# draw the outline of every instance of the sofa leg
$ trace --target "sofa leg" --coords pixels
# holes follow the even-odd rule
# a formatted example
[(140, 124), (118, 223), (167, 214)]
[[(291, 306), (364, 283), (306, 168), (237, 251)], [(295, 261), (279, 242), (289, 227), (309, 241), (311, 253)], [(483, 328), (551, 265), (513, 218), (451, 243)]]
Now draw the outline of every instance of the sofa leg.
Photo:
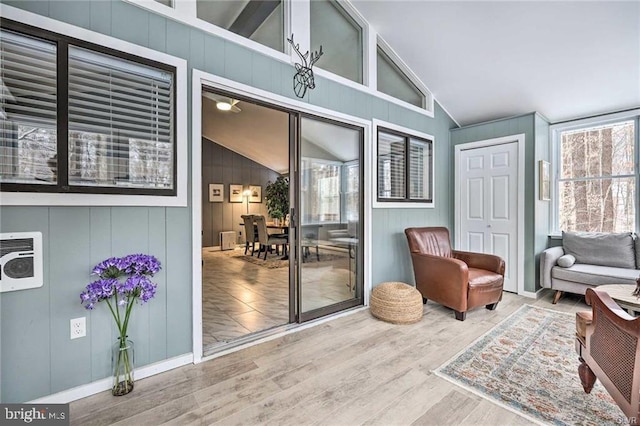
[(553, 301), (552, 303), (554, 304), (558, 304), (557, 303), (561, 297), (563, 293), (562, 291), (557, 290), (554, 296)]
[(497, 308), (498, 302), (495, 303), (486, 305), (486, 309), (493, 311), (494, 310)]
[(454, 309), (454, 312), (456, 320), (463, 321), (466, 319), (466, 312), (462, 312), (456, 311)]
[(427, 300), (428, 302), (427, 298), (424, 297), (422, 298), (423, 304), (427, 304)]
[(579, 375), (581, 383), (585, 392), (585, 393), (589, 394), (594, 386), (596, 380), (596, 376), (590, 368), (582, 358), (580, 358), (581, 363), (578, 368)]

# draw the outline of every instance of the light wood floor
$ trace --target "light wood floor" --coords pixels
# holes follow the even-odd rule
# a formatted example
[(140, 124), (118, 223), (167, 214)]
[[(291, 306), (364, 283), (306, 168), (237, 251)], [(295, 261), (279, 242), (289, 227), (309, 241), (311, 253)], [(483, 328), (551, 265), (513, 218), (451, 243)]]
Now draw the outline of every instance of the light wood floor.
[(537, 301), (506, 293), (496, 311), (481, 309), (470, 311), (465, 322), (456, 321), (451, 311), (430, 302), (424, 309), (424, 318), (417, 324), (400, 326), (378, 321), (364, 310), (215, 359), (196, 365), (186, 366), (136, 382), (134, 391), (129, 396), (115, 397), (106, 392), (71, 403), (71, 424), (76, 425), (162, 425), (256, 425), (261, 424), (312, 425), (521, 425), (529, 423), (523, 418), (432, 374), (434, 370), (525, 303), (570, 312), (588, 309), (580, 296), (566, 296), (556, 305), (551, 305), (551, 292)]
[[(249, 334), (285, 324), (289, 322), (289, 271), (287, 267), (271, 269), (239, 259), (229, 252), (221, 252), (206, 247), (202, 250), (203, 260), (203, 344), (205, 348), (211, 348)], [(348, 285), (350, 272), (348, 252), (320, 250), (320, 262), (315, 257), (315, 251), (307, 262), (302, 264), (303, 293), (303, 309), (306, 311), (336, 303), (351, 298), (352, 294)], [(244, 248), (238, 248), (235, 252), (244, 253)]]

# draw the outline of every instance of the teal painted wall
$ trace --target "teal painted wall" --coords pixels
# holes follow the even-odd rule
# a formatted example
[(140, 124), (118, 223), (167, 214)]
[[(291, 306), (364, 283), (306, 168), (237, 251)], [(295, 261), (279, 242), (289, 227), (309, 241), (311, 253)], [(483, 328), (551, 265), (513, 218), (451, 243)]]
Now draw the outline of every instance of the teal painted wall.
[[(137, 307), (129, 334), (136, 344), (136, 365), (140, 366), (191, 352), (191, 281), (191, 208), (97, 207), (0, 207), (0, 228), (2, 232), (42, 231), (45, 251), (45, 285), (38, 289), (0, 294), (1, 375), (0, 398), (2, 402), (22, 402), (88, 383), (108, 376), (110, 363), (109, 347), (115, 336), (112, 321), (102, 305), (90, 313), (80, 306), (78, 294), (90, 280), (89, 272), (94, 264), (107, 257), (135, 252), (154, 253), (163, 263), (164, 269), (157, 277), (159, 295), (147, 305)], [(3, 1), (3, 3), (186, 59), (189, 65), (189, 87), (191, 82), (191, 71), (195, 68), (294, 99), (292, 87), (294, 67), (204, 32), (154, 14), (123, 1)], [(326, 79), (317, 77), (315, 90), (309, 92), (305, 102), (366, 119), (376, 118), (435, 135), (436, 145), (436, 209), (404, 210), (377, 209), (373, 213), (373, 284), (388, 280), (412, 280), (412, 272), (402, 231), (407, 226), (452, 224), (451, 204), (452, 180), (446, 165), (452, 164), (448, 130), (456, 125), (437, 104), (434, 119)], [(87, 338), (69, 340), (69, 319), (87, 315)], [(188, 122), (190, 127), (192, 113), (189, 108)], [(191, 148), (191, 130), (189, 130), (189, 152)]]
[[(532, 292), (538, 288), (536, 277), (537, 264), (535, 260), (536, 242), (535, 212), (537, 205), (537, 165), (535, 154), (536, 140), (535, 136), (536, 126), (535, 119), (537, 114), (531, 113), (526, 115), (483, 123), (452, 130), (451, 135), (451, 142), (452, 148), (456, 145), (471, 142), (524, 133), (525, 137), (525, 207), (524, 264), (524, 290)], [(454, 165), (452, 161), (450, 179), (454, 180)], [(452, 199), (450, 210), (452, 223), (454, 211)]]
[(451, 210), (453, 203), (452, 195), (454, 187), (450, 165), (453, 164), (453, 151), (449, 142), (449, 130), (457, 126), (436, 103), (435, 120), (420, 120), (419, 122), (402, 124), (410, 128), (413, 128), (434, 136), (434, 208), (404, 209), (373, 209), (372, 220), (372, 282), (373, 286), (382, 282), (391, 281), (398, 281), (415, 284), (412, 265), (404, 230), (409, 227), (424, 226), (445, 226), (452, 229), (453, 217)]

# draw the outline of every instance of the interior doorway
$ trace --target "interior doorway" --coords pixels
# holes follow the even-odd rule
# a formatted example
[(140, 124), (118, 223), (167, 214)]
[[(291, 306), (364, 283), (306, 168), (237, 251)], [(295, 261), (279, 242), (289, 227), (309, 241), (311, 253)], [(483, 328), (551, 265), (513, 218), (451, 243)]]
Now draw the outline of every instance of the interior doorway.
[[(364, 146), (364, 129), (360, 127), (311, 115), (224, 91), (202, 88), (201, 154), (202, 306), (202, 347), (205, 356), (232, 345), (243, 343), (306, 321), (364, 304), (363, 255), (363, 171), (361, 166)], [(274, 210), (272, 188), (283, 181), (287, 182), (286, 206)]]
[(505, 269), (504, 290), (517, 293), (523, 288), (523, 212), (524, 135), (516, 135), (511, 137), (507, 137), (469, 143), (456, 146), (456, 181), (457, 195), (455, 201), (456, 220), (455, 233), (456, 248), (460, 250), (496, 254), (505, 260)]

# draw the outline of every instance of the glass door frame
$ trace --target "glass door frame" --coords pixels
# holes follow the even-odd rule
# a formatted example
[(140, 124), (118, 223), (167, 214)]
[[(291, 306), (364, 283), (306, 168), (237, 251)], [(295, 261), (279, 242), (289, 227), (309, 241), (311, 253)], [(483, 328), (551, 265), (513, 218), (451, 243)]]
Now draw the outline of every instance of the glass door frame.
[[(364, 189), (365, 185), (364, 175), (365, 161), (364, 145), (365, 141), (365, 127), (309, 113), (299, 111), (291, 115), (290, 126), (290, 171), (289, 175), (290, 185), (290, 200), (295, 201), (290, 206), (290, 227), (289, 231), (290, 239), (290, 303), (294, 299), (297, 315), (294, 322), (302, 323), (316, 319), (351, 308), (364, 305), (364, 267), (365, 193)], [(301, 171), (302, 157), (300, 153), (301, 141), (301, 128), (302, 118), (319, 121), (357, 131), (359, 136), (358, 154), (360, 163), (358, 172), (359, 178), (359, 199), (357, 233), (359, 239), (356, 254), (356, 263), (355, 270), (360, 272), (355, 274), (355, 297), (343, 301), (305, 312), (302, 312), (302, 246), (300, 242), (301, 228), (302, 224), (298, 214), (301, 210)]]
[[(289, 114), (289, 177), (290, 222), (288, 231), (289, 237), (289, 324), (302, 323), (358, 306), (364, 306), (365, 296), (364, 282), (365, 224), (365, 155), (364, 148), (366, 132), (364, 125), (354, 124), (298, 110), (267, 101), (254, 98), (250, 94), (244, 95), (216, 87), (202, 85), (202, 92), (209, 92), (284, 112)], [(301, 140), (301, 122), (303, 117), (314, 120), (321, 121), (357, 131), (359, 135), (359, 144), (358, 151), (360, 163), (359, 172), (359, 203), (357, 231), (359, 238), (356, 260), (356, 282), (355, 287), (356, 297), (340, 302), (306, 312), (302, 312), (301, 271), (302, 247), (298, 237), (300, 230), (300, 225), (297, 214), (300, 210), (301, 197), (299, 190), (301, 160), (300, 152)]]

